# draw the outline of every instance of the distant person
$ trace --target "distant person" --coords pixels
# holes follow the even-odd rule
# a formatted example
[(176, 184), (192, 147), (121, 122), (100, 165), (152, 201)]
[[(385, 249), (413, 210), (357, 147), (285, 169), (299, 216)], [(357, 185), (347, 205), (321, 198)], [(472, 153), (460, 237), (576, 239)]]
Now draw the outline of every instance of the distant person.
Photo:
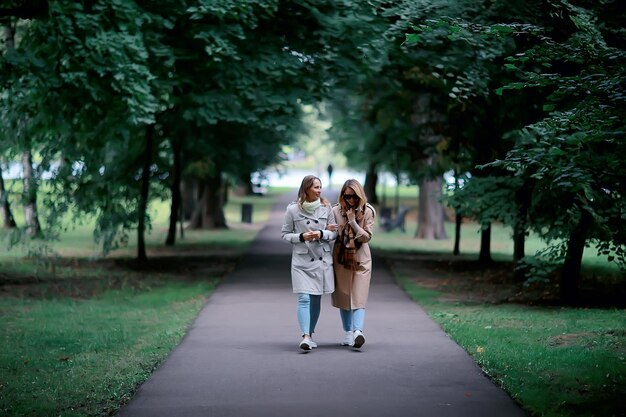
[(331, 177), (332, 179), (333, 168), (332, 164), (329, 164), (327, 168), (328, 178), (329, 182), (328, 183), (330, 189), (332, 186)]
[(341, 345), (361, 348), (365, 342), (364, 329), (365, 309), (368, 299), (372, 267), (372, 259), (368, 242), (371, 240), (376, 212), (372, 206), (368, 204), (364, 190), (361, 184), (356, 179), (350, 179), (345, 182), (340, 191), (338, 204), (334, 205), (332, 209), (333, 215), (337, 222), (337, 227), (330, 226), (329, 229), (338, 230), (338, 236), (334, 246), (333, 255), (333, 264), (335, 279), (335, 290), (332, 295), (332, 304), (339, 309), (342, 323), (345, 334)]
[(299, 344), (300, 348), (307, 351), (318, 346), (312, 337), (320, 314), (321, 296), (334, 292), (334, 282), (330, 242), (336, 238), (337, 232), (326, 229), (328, 225), (336, 226), (330, 202), (321, 196), (322, 185), (320, 179), (312, 175), (308, 175), (303, 179), (298, 192), (297, 201), (288, 205), (281, 231), (282, 239), (292, 244), (291, 274), (293, 291), (298, 295), (297, 310), (297, 316), (302, 334), (302, 339)]

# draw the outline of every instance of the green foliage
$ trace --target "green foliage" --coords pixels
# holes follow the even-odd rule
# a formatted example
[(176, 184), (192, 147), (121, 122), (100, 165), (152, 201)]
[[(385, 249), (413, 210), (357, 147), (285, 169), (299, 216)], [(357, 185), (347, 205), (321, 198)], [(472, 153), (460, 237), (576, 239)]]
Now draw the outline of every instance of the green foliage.
[[(0, 143), (10, 161), (26, 148), (36, 154), (39, 175), (52, 167), (55, 192), (47, 205), (59, 211), (72, 210), (77, 218), (97, 213), (95, 236), (102, 241), (105, 252), (126, 240), (145, 215), (139, 193), (142, 174), (150, 177), (151, 186), (149, 198), (162, 198), (170, 187), (174, 144), (181, 149), (183, 164), (210, 167), (203, 179), (225, 176), (238, 180), (276, 161), (282, 145), (292, 143), (301, 129), (301, 105), (321, 100), (338, 78), (347, 78), (353, 52), (342, 45), (350, 28), (367, 26), (354, 15), (351, 1), (286, 1), (202, 1), (190, 5), (176, 1), (141, 3), (129, 1), (84, 3), (54, 2), (26, 24), (16, 16), (7, 20), (16, 34), (16, 48), (3, 54), (0, 65), (6, 74), (0, 93)], [(155, 126), (155, 149), (152, 155), (144, 155), (147, 126)], [(144, 160), (149, 157), (153, 162), (149, 173), (142, 173)]]
[[(501, 176), (488, 176), (484, 177), (462, 178), (464, 184), (460, 189), (456, 190), (445, 199), (448, 206), (464, 217), (475, 219), (479, 224), (486, 225), (492, 222), (500, 222), (512, 228), (517, 224), (515, 193), (520, 185), (520, 178)], [(493, 201), (499, 201), (501, 204), (493, 204)]]
[[(522, 130), (506, 120), (507, 107), (495, 111), (497, 132), (510, 139), (499, 147), (472, 145), (493, 154), (489, 159), (473, 159), (484, 167), (481, 176), (488, 175), (489, 179), (473, 176), (451, 201), (455, 207), (480, 219), (515, 222), (520, 203), (514, 197), (521, 192), (531, 195), (527, 225), (555, 246), (543, 254), (551, 263), (562, 259), (567, 251), (561, 246), (564, 239), (570, 239), (586, 212), (592, 216), (593, 224), (585, 240), (595, 245), (601, 253), (624, 267), (625, 244), (623, 222), (625, 188), (622, 179), (626, 177), (621, 159), (625, 151), (623, 137), (626, 104), (623, 85), (626, 54), (623, 49), (624, 33), (619, 27), (623, 19), (609, 11), (619, 12), (621, 6), (586, 2), (551, 1), (544, 7), (533, 1), (524, 5), (513, 2), (509, 11), (493, 5), (467, 6), (478, 12), (473, 19), (468, 19), (461, 3), (459, 11), (443, 16), (414, 21), (405, 31), (405, 44), (413, 46), (417, 54), (426, 49), (443, 48), (454, 51), (451, 45), (460, 41), (476, 54), (466, 56), (467, 78), (491, 79), (486, 90), (475, 84), (474, 90), (458, 84), (450, 97), (457, 100), (476, 103), (475, 99), (488, 93), (488, 106), (512, 99), (519, 105), (514, 116), (518, 121), (527, 120)], [(524, 103), (532, 103), (541, 110), (528, 113)], [(458, 71), (452, 60), (450, 75)], [(441, 61), (449, 61), (448, 54), (441, 54)], [(477, 118), (484, 123), (489, 112)], [(461, 140), (461, 147), (473, 143)], [(444, 8), (454, 2), (442, 2)]]
[[(563, 40), (557, 40), (542, 31), (536, 32), (539, 42), (527, 51), (509, 59), (518, 67), (524, 81), (504, 87), (509, 89), (548, 88), (553, 92), (547, 97), (544, 109), (548, 113), (545, 118), (525, 128), (516, 147), (509, 152), (506, 158), (490, 165), (506, 168), (527, 183), (532, 183), (533, 207), (530, 217), (534, 229), (542, 234), (546, 240), (561, 239), (569, 235), (576, 226), (582, 211), (590, 213), (593, 219), (593, 225), (588, 237), (590, 243), (595, 244), (601, 254), (625, 268), (626, 243), (623, 217), (626, 210), (626, 186), (623, 180), (626, 176), (621, 155), (625, 155), (626, 149), (623, 139), (626, 102), (622, 87), (625, 76), (626, 51), (606, 44), (594, 9), (585, 9), (562, 1), (558, 8), (574, 25), (571, 34)], [(556, 250), (551, 253), (551, 260), (564, 252)], [(548, 68), (550, 73), (540, 69)]]
[(563, 241), (558, 244), (553, 244), (543, 249), (538, 251), (532, 256), (525, 256), (517, 263), (516, 268), (522, 269), (525, 273), (526, 279), (524, 283), (527, 287), (536, 283), (548, 283), (552, 282), (554, 274), (561, 266), (559, 260), (565, 257), (566, 244)]

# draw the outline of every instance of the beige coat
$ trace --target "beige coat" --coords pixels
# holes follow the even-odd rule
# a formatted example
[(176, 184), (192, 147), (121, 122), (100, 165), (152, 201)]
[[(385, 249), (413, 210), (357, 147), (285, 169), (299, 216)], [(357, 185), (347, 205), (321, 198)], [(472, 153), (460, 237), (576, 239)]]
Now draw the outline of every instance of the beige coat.
[[(332, 303), (335, 307), (347, 310), (361, 308), (365, 308), (368, 299), (371, 275), (372, 263), (370, 248), (368, 243), (372, 236), (374, 226), (375, 210), (368, 204), (365, 211), (362, 222), (356, 233), (355, 241), (362, 242), (362, 246), (356, 251), (357, 270), (351, 270), (338, 263), (337, 259), (333, 259), (333, 264), (335, 279), (335, 290), (332, 295)], [(332, 210), (336, 221), (339, 226), (338, 236), (341, 236), (344, 227), (351, 227), (347, 222), (347, 218), (343, 212), (340, 204), (335, 204)], [(338, 238), (334, 245), (342, 244)], [(334, 258), (336, 258), (337, 251), (333, 251)]]

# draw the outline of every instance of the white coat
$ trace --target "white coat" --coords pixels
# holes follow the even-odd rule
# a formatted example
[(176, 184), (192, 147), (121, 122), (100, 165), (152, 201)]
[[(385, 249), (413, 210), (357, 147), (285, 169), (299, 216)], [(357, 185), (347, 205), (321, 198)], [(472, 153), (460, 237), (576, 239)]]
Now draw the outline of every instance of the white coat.
[[(292, 244), (291, 276), (293, 292), (317, 295), (332, 293), (334, 289), (334, 277), (332, 265), (332, 255), (330, 242), (337, 238), (337, 232), (326, 230), (326, 225), (336, 223), (330, 206), (322, 205), (316, 209), (314, 213), (310, 214), (301, 209), (297, 203), (290, 203), (286, 210), (281, 231), (282, 239)], [(301, 242), (299, 237), (302, 232), (322, 230), (323, 239), (311, 241)]]

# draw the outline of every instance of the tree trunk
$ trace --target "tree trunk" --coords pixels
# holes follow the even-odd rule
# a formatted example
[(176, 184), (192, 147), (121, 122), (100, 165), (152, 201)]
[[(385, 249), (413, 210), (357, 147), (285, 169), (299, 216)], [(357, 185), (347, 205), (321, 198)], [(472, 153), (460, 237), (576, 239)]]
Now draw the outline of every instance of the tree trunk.
[(517, 227), (516, 226), (514, 234), (514, 265), (517, 266), (520, 260), (525, 257), (525, 230)]
[(150, 178), (150, 168), (152, 164), (152, 160), (154, 133), (154, 124), (146, 125), (145, 137), (144, 164), (142, 173), (139, 206), (139, 213), (137, 233), (138, 234), (137, 259), (141, 261), (147, 260), (147, 257), (145, 243), (145, 233), (149, 192)]
[(367, 170), (364, 185), (364, 190), (368, 200), (369, 204), (378, 204), (379, 200), (376, 191), (376, 187), (378, 180), (378, 174), (376, 170), (376, 165), (370, 162)]
[(479, 257), (479, 262), (484, 264), (488, 264), (493, 262), (491, 255), (490, 249), (491, 239), (491, 223), (489, 223), (486, 228), (481, 230), (481, 241)]
[(220, 172), (216, 177), (210, 179), (211, 183), (208, 189), (211, 197), (208, 202), (207, 209), (205, 212), (205, 222), (210, 229), (227, 229), (227, 226), (224, 211), (224, 206), (227, 201), (227, 185)]
[(198, 182), (196, 187), (197, 191), (197, 198), (198, 199), (194, 200), (193, 207), (194, 207), (193, 212), (190, 217), (188, 227), (191, 229), (203, 229), (203, 218), (202, 214), (204, 205), (205, 193), (206, 184)]
[(578, 286), (580, 278), (582, 258), (588, 233), (592, 223), (592, 216), (588, 211), (583, 209), (578, 223), (569, 236), (567, 252), (563, 266), (560, 282), (560, 295), (562, 300), (568, 303), (572, 303), (576, 301), (578, 294)]
[(526, 279), (526, 271), (522, 268), (521, 268), (519, 263), (525, 256), (525, 241), (528, 219), (528, 212), (530, 204), (530, 194), (526, 188), (522, 186), (516, 193), (516, 204), (518, 211), (516, 221), (514, 228), (514, 234), (513, 238), (514, 242), (514, 276), (516, 281), (521, 282)]
[(228, 189), (229, 191), (229, 186), (227, 181), (226, 181), (222, 178), (220, 178), (220, 192), (222, 193), (221, 200), (221, 205), (222, 217), (224, 217), (224, 225), (225, 223), (225, 217), (223, 211), (224, 206), (228, 203), (229, 198)]
[(399, 173), (395, 173), (396, 184), (394, 194), (394, 202), (393, 213), (394, 215), (398, 213), (400, 208), (399, 205), (399, 193), (400, 181), (400, 177)]
[(200, 185), (200, 198), (196, 205), (196, 208), (192, 217), (189, 227), (193, 229), (223, 229), (227, 228), (225, 216), (223, 211), (225, 196), (224, 188), (225, 184), (221, 177), (221, 173), (215, 176), (207, 178), (204, 183)]
[(181, 206), (179, 210), (179, 219), (180, 237), (183, 241), (185, 237), (184, 232), (184, 226), (183, 215), (184, 215), (182, 203), (181, 202)]
[(460, 253), (460, 242), (461, 232), (462, 218), (464, 217), (457, 213), (455, 216), (455, 238), (453, 254), (455, 255), (459, 255)]
[(168, 233), (165, 244), (168, 246), (174, 246), (176, 238), (176, 232), (177, 224), (181, 210), (181, 180), (182, 174), (181, 157), (181, 153), (179, 140), (174, 138), (171, 142), (173, 157), (171, 192), (171, 204), (170, 219)]
[[(16, 224), (10, 208), (10, 203), (8, 199), (8, 194), (6, 190), (2, 174), (2, 168), (0, 165), (0, 215), (2, 219), (3, 228), (15, 228)], [(8, 25), (2, 25), (2, 38), (7, 50), (12, 50), (14, 47), (14, 38), (12, 28)]]
[[(26, 143), (22, 155), (23, 183), (23, 205), (26, 228), (27, 235), (31, 237), (38, 237), (42, 234), (37, 210), (37, 184), (34, 176), (32, 158), (29, 139), (25, 138)], [(14, 33), (8, 24), (3, 27), (3, 37), (7, 50), (14, 49)]]
[(2, 168), (0, 164), (0, 217), (2, 217), (2, 222), (3, 228), (15, 228), (16, 224), (10, 208), (10, 204), (8, 198), (8, 194), (6, 190), (3, 178)]
[[(457, 212), (455, 215), (455, 235), (454, 244), (453, 255), (460, 255), (460, 240), (462, 220), (462, 216)], [(455, 190), (458, 190), (460, 187), (459, 178), (459, 174), (456, 168), (454, 172), (455, 184)], [(458, 136), (455, 141), (455, 143), (458, 143)]]
[(180, 191), (181, 195), (182, 215), (182, 220), (187, 221), (191, 220), (195, 210), (197, 201), (201, 197), (201, 193), (197, 190), (198, 186), (197, 181), (190, 179), (185, 179), (181, 179)]
[(251, 173), (246, 173), (241, 175), (239, 179), (239, 180), (241, 188), (241, 193), (244, 195), (251, 196), (249, 195), (254, 195), (254, 191), (252, 181), (252, 177)]
[(525, 230), (515, 227), (513, 236), (514, 250), (514, 254), (513, 258), (514, 264), (514, 279), (518, 282), (522, 282), (526, 280), (526, 270), (522, 268), (520, 262), (525, 256), (525, 239), (526, 235)]
[(37, 208), (37, 185), (33, 170), (32, 156), (30, 150), (25, 150), (22, 154), (23, 186), (23, 199), (24, 215), (27, 235), (31, 237), (37, 237), (41, 236), (41, 230)]
[(424, 180), (419, 183), (419, 188), (418, 226), (415, 234), (415, 238), (428, 239), (447, 239), (444, 223), (445, 218), (443, 205), (440, 200), (442, 193), (442, 178), (438, 178), (434, 180)]

